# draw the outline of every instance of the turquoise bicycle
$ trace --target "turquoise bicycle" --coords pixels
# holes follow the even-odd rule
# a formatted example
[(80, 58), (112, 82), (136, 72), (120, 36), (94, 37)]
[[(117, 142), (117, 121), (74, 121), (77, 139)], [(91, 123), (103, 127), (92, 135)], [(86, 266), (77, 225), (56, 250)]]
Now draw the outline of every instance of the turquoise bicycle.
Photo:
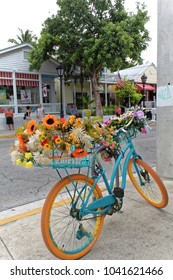
[[(90, 251), (95, 244), (99, 237), (104, 223), (104, 218), (108, 215), (118, 212), (122, 208), (127, 179), (127, 173), (135, 188), (144, 199), (153, 206), (158, 208), (162, 208), (166, 206), (168, 202), (168, 196), (167, 191), (162, 181), (155, 171), (146, 163), (142, 159), (142, 158), (136, 151), (132, 141), (135, 136), (135, 130), (131, 131), (127, 126), (117, 130), (114, 137), (119, 144), (118, 148), (109, 151), (105, 146), (98, 147), (94, 152), (83, 158), (79, 159), (73, 159), (67, 160), (61, 163), (54, 163), (54, 167), (60, 176), (60, 169), (63, 168), (67, 175), (54, 185), (47, 197), (43, 206), (41, 222), (42, 234), (45, 244), (52, 254), (61, 259), (79, 259)], [(102, 163), (101, 156), (105, 151), (109, 153), (111, 158), (115, 161), (112, 167), (111, 178), (107, 178), (107, 173)], [(69, 168), (77, 168), (78, 172), (75, 174), (69, 174)], [(81, 170), (85, 170), (85, 174), (81, 174)], [(119, 177), (121, 171), (121, 181)]]

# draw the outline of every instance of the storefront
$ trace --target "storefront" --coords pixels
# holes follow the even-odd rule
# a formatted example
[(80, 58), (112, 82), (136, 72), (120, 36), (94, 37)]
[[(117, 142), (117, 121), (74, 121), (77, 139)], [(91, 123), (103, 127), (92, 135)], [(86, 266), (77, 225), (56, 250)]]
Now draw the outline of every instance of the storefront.
[(58, 64), (55, 60), (51, 59), (45, 62), (41, 67), (40, 71), (36, 72), (29, 72), (29, 62), (27, 59), (27, 55), (32, 48), (31, 44), (22, 44), (15, 46), (0, 51), (0, 114), (4, 113), (5, 109), (10, 106), (13, 110), (15, 114), (20, 114), (24, 112), (26, 106), (30, 106), (32, 111), (36, 110), (37, 106), (41, 103), (45, 107), (45, 111), (48, 113), (54, 112), (54, 113), (59, 111), (59, 105), (57, 101), (55, 90), (55, 80), (57, 77), (56, 68)]

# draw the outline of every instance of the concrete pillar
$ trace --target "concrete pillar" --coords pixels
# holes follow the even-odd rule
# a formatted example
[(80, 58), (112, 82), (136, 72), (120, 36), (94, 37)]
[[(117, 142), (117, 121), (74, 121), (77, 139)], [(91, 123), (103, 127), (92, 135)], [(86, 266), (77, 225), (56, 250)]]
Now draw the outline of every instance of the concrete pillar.
[(163, 177), (173, 179), (173, 50), (173, 0), (158, 0), (158, 41), (157, 68), (158, 72), (157, 77), (157, 150), (157, 164), (156, 166), (158, 174)]

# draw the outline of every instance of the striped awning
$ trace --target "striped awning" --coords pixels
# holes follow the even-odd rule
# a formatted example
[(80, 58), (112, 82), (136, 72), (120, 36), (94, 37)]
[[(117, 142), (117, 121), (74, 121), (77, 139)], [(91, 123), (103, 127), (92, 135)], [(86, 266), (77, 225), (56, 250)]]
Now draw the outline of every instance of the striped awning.
[(16, 85), (19, 86), (34, 87), (39, 87), (39, 81), (27, 80), (16, 80)]
[(12, 74), (12, 72), (8, 72), (0, 71), (0, 85), (3, 86), (8, 86), (13, 85)]
[[(149, 84), (144, 84), (144, 90), (149, 91), (155, 91), (156, 90), (155, 87), (154, 87)], [(142, 91), (143, 89), (143, 84), (137, 84), (138, 90), (138, 91)]]
[(16, 73), (16, 85), (19, 86), (35, 87), (39, 87), (39, 75), (37, 74), (20, 73)]
[[(38, 74), (20, 73), (15, 73), (16, 82), (16, 86), (36, 87), (39, 87), (39, 76)], [(8, 72), (0, 71), (0, 86), (12, 86), (13, 84), (13, 79), (12, 72)]]
[(0, 86), (12, 86), (13, 84), (13, 80), (11, 79), (1, 79), (0, 77)]

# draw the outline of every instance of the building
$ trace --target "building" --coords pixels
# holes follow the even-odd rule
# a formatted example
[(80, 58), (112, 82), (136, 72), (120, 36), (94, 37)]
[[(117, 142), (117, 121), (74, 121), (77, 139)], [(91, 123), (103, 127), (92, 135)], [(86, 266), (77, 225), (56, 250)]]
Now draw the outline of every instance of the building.
[[(121, 78), (123, 80), (125, 79), (130, 81), (132, 84), (136, 84), (137, 86), (137, 90), (142, 93), (144, 89), (146, 96), (146, 100), (145, 104), (147, 108), (151, 108), (156, 105), (155, 104), (156, 99), (157, 79), (157, 70), (156, 66), (152, 63), (147, 63), (142, 65), (138, 65), (133, 67), (117, 71), (112, 73), (107, 69), (105, 68), (101, 78), (100, 83), (102, 91), (102, 97), (104, 101), (103, 104), (107, 105), (111, 104), (111, 100), (114, 98), (116, 89), (117, 81), (118, 74)], [(147, 80), (144, 86), (142, 83), (141, 78), (144, 73), (147, 77)], [(127, 104), (127, 107), (130, 107), (130, 104)]]
[(43, 63), (40, 70), (38, 72), (34, 71), (32, 73), (29, 69), (30, 64), (28, 60), (28, 56), (30, 51), (32, 50), (33, 46), (27, 43), (22, 43), (24, 44), (17, 45), (7, 48), (0, 50), (0, 112), (2, 113), (6, 107), (10, 105), (16, 115), (24, 112), (25, 108), (28, 104), (32, 109), (34, 111), (39, 103), (42, 103), (44, 107), (46, 112), (59, 112), (59, 103), (57, 103), (57, 99), (55, 89), (55, 78), (57, 78), (57, 73), (56, 68), (58, 65), (57, 61), (51, 58)]

